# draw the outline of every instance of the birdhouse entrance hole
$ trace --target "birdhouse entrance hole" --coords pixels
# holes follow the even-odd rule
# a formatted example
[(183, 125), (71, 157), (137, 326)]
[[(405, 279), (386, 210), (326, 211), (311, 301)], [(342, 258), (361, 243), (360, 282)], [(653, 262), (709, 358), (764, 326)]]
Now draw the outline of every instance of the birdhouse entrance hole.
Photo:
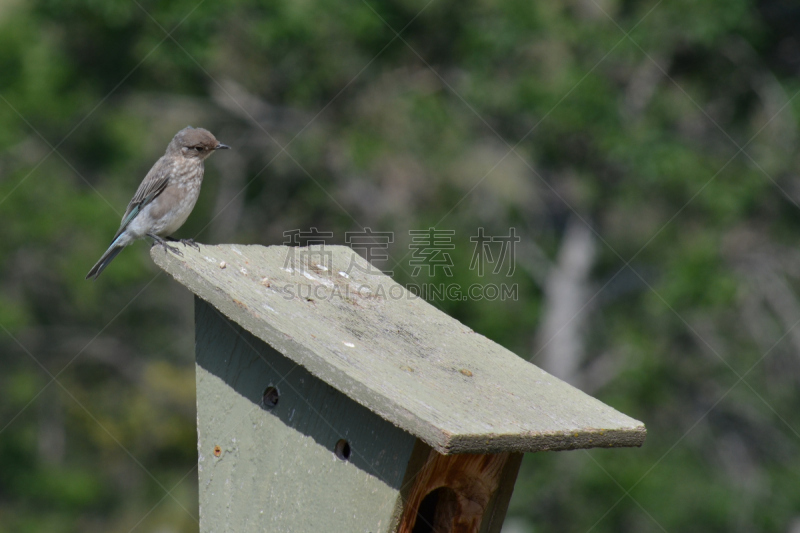
[(498, 531), (504, 515), (522, 455), (513, 453), (443, 455), (422, 444), (418, 449), (418, 457), (424, 457), (409, 490), (405, 513), (397, 530), (401, 533), (476, 533), (480, 531)]
[(453, 529), (453, 523), (456, 516), (460, 514), (459, 509), (458, 496), (455, 491), (448, 487), (440, 487), (428, 493), (420, 504), (412, 533), (450, 533)]

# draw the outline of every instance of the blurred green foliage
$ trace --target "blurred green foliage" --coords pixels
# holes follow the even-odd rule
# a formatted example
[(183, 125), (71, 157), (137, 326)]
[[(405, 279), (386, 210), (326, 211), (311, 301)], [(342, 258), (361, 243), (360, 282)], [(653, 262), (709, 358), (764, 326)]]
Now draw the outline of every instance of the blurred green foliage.
[[(131, 194), (176, 131), (189, 124), (208, 128), (235, 150), (210, 159), (201, 200), (180, 235), (204, 242), (281, 243), (290, 228), (333, 230), (336, 242), (365, 227), (396, 233), (387, 268), (403, 283), (517, 283), (518, 301), (439, 300), (432, 303), (546, 369), (551, 291), (573, 228), (590, 226), (594, 250), (577, 309), (579, 358), (566, 379), (648, 425), (648, 441), (641, 450), (599, 450), (529, 455), (523, 465), (508, 518), (508, 531), (796, 531), (800, 522), (800, 469), (798, 252), (800, 183), (796, 146), (800, 83), (800, 8), (787, 0), (672, 1), (569, 0), (559, 3), (514, 0), (282, 1), (13, 0), (0, 2), (0, 349), (0, 532), (197, 531), (192, 307), (190, 295), (152, 266), (143, 243), (124, 251), (95, 284), (82, 279), (110, 239)], [(411, 277), (409, 229), (455, 229), (452, 276)], [(477, 227), (502, 236), (513, 226), (520, 236), (514, 274), (478, 277), (469, 266)]]

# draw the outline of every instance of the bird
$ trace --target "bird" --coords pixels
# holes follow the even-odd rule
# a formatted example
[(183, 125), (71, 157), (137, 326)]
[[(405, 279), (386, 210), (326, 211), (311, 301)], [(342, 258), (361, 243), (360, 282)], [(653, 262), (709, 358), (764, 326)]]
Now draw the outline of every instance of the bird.
[[(124, 247), (141, 238), (149, 237), (154, 240), (153, 245), (157, 244), (178, 255), (183, 255), (179, 249), (168, 244), (166, 240), (177, 241), (170, 236), (182, 226), (193, 209), (199, 196), (204, 173), (204, 161), (217, 150), (231, 148), (218, 141), (212, 133), (205, 129), (188, 126), (177, 133), (170, 142), (165, 153), (153, 166), (143, 180), (127, 207), (120, 226), (109, 247), (87, 274), (86, 279), (96, 279)], [(190, 238), (179, 241), (199, 248)]]

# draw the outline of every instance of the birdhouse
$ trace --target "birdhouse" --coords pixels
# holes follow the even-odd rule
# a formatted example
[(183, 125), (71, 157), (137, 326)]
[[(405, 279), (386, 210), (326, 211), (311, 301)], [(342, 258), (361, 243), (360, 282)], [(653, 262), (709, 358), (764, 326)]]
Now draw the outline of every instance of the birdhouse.
[(195, 294), (196, 360), (200, 531), (205, 532), (462, 532), (498, 532), (501, 528), (523, 453), (598, 447), (641, 446), (646, 436), (644, 425), (550, 375), (418, 298), (346, 247), (302, 248), (202, 244), (199, 250), (181, 245), (182, 257), (154, 247), (150, 253), (157, 264)]

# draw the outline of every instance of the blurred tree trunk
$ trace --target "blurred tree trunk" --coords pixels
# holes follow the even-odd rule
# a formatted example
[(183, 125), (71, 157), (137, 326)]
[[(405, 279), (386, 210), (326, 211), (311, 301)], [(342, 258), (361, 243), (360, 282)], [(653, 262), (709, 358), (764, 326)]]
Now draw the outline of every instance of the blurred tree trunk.
[(579, 380), (578, 372), (584, 361), (585, 354), (584, 335), (585, 327), (590, 311), (587, 307), (590, 296), (589, 287), (589, 277), (596, 258), (595, 238), (592, 231), (585, 222), (573, 217), (568, 224), (556, 261), (549, 274), (544, 288), (545, 296), (543, 321), (537, 334), (537, 352), (542, 354), (540, 362), (543, 368), (560, 379), (576, 385)]

